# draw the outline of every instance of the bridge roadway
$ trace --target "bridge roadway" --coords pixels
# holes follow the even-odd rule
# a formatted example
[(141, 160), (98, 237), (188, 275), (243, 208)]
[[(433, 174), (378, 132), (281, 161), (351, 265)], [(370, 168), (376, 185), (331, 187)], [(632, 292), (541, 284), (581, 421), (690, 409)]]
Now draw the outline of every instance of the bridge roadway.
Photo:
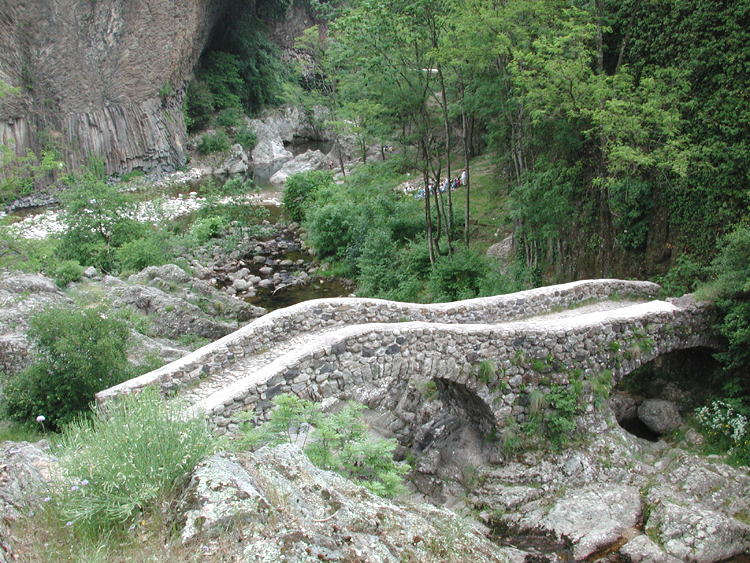
[(581, 378), (588, 400), (593, 402), (605, 375), (612, 386), (625, 374), (663, 353), (682, 348), (713, 345), (707, 336), (711, 318), (707, 307), (693, 302), (689, 297), (667, 302), (654, 299), (659, 289), (654, 283), (613, 280), (591, 280), (448, 304), (422, 305), (357, 298), (314, 300), (268, 314), (228, 336), (162, 368), (100, 393), (97, 397), (101, 403), (118, 394), (135, 391), (147, 385), (158, 384), (166, 394), (179, 394), (205, 412), (219, 427), (234, 430), (234, 419), (241, 410), (254, 410), (260, 418), (267, 415), (274, 395), (289, 391), (313, 399), (354, 398), (390, 415), (395, 435), (408, 427), (431, 381), (436, 385), (445, 403), (463, 409), (483, 426), (502, 425), (512, 416), (521, 420), (528, 414), (524, 399), (535, 387), (547, 391), (551, 385), (568, 385)]

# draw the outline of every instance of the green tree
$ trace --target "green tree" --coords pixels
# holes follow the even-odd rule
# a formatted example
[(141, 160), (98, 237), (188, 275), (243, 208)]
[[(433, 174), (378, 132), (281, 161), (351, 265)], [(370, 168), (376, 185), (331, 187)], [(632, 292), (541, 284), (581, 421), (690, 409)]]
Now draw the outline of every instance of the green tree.
[(106, 272), (112, 272), (118, 269), (115, 253), (116, 249), (127, 243), (143, 237), (148, 232), (148, 226), (135, 220), (135, 205), (131, 197), (119, 191), (117, 187), (106, 184), (102, 176), (97, 174), (90, 168), (68, 179), (68, 189), (60, 195), (64, 210), (61, 217), (67, 227), (62, 236), (59, 253), (61, 258), (75, 260), (84, 265), (92, 265)]
[(30, 366), (9, 381), (3, 390), (2, 412), (5, 417), (21, 424), (33, 424), (36, 417), (42, 414), (46, 419), (45, 425), (53, 430), (81, 415), (87, 414), (95, 393), (134, 376), (134, 371), (127, 359), (129, 331), (124, 321), (107, 316), (104, 310), (99, 308), (55, 308), (41, 312), (30, 319), (29, 337), (34, 346), (34, 361)]

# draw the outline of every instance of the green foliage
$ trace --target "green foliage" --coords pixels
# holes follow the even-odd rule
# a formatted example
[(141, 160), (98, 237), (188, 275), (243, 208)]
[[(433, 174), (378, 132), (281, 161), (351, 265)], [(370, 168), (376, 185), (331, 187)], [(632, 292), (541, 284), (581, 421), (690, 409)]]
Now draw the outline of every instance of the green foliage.
[(134, 179), (143, 178), (146, 174), (141, 170), (135, 169), (123, 175), (120, 178), (122, 182), (126, 183)]
[(45, 415), (48, 427), (55, 429), (81, 415), (87, 413), (96, 392), (114, 385), (134, 376), (134, 371), (128, 362), (126, 354), (129, 331), (123, 320), (108, 317), (101, 308), (70, 309), (66, 308), (52, 308), (30, 318), (29, 336), (34, 344), (35, 352), (34, 362), (22, 372), (10, 380), (5, 387), (2, 408), (3, 416), (17, 423), (29, 423), (40, 415)]
[(361, 419), (362, 405), (350, 402), (337, 413), (322, 414), (319, 405), (292, 395), (283, 394), (274, 398), (275, 408), (269, 421), (261, 427), (244, 431), (246, 444), (253, 447), (265, 444), (298, 443), (316, 466), (337, 472), (361, 484), (376, 494), (383, 496), (395, 496), (406, 491), (401, 478), (409, 469), (408, 465), (394, 463), (393, 452), (396, 446), (395, 440), (371, 440), (367, 427)]
[(477, 369), (477, 378), (481, 381), (487, 384), (491, 383), (494, 379), (496, 374), (496, 368), (495, 363), (491, 360), (483, 360), (479, 365)]
[(579, 407), (578, 403), (581, 392), (581, 386), (579, 381), (572, 381), (569, 386), (553, 385), (547, 396), (548, 403), (552, 408), (545, 417), (545, 424), (548, 437), (554, 449), (559, 450), (568, 442), (576, 427), (575, 417), (578, 413)]
[(33, 424), (35, 425), (3, 422), (5, 423), (0, 423), (0, 443), (7, 441), (20, 442), (24, 441), (31, 442), (37, 442), (44, 438), (45, 434), (43, 427), (40, 423)]
[(661, 285), (664, 293), (670, 296), (679, 296), (695, 291), (701, 283), (705, 281), (708, 273), (707, 268), (691, 257), (685, 254), (679, 254), (675, 260), (675, 262), (670, 269), (665, 275), (657, 277), (655, 281)]
[(208, 53), (204, 69), (197, 74), (207, 85), (212, 95), (213, 107), (218, 110), (241, 107), (240, 92), (244, 85), (239, 73), (240, 58), (230, 53), (218, 51), (212, 51)]
[(237, 127), (243, 124), (243, 115), (241, 109), (234, 107), (230, 107), (220, 111), (216, 117), (216, 122), (223, 127)]
[(209, 181), (204, 187), (205, 203), (195, 214), (196, 222), (188, 233), (188, 237), (201, 244), (219, 233), (223, 235), (219, 242), (223, 246), (234, 249), (242, 243), (242, 237), (249, 232), (268, 215), (268, 210), (264, 207), (248, 201), (247, 195), (256, 189), (250, 181), (244, 181), (239, 178), (233, 178), (220, 185)]
[(750, 365), (750, 228), (740, 227), (727, 236), (721, 251), (713, 266), (716, 278), (714, 291), (717, 295), (716, 303), (722, 315), (717, 331), (727, 340), (728, 346), (726, 350), (715, 355), (723, 365), (720, 376), (728, 396), (746, 395), (750, 394), (750, 390), (748, 366)]
[(428, 288), (434, 302), (444, 302), (460, 300), (483, 296), (502, 294), (513, 290), (514, 284), (504, 275), (495, 270), (495, 264), (484, 255), (469, 249), (461, 249), (448, 256), (442, 256), (437, 259), (429, 275)]
[(149, 266), (158, 266), (169, 262), (171, 254), (169, 247), (168, 237), (164, 231), (154, 231), (149, 233), (144, 237), (129, 241), (121, 245), (115, 252), (115, 258), (119, 268), (123, 271), (139, 271)]
[(333, 182), (333, 174), (325, 171), (311, 171), (291, 175), (286, 181), (283, 192), (283, 203), (289, 218), (293, 221), (300, 222), (304, 221), (306, 209), (315, 198), (315, 194), (318, 190), (327, 188), (331, 186)]
[(70, 282), (74, 282), (80, 280), (84, 273), (84, 269), (77, 260), (63, 260), (56, 265), (54, 269), (53, 276), (57, 285), (62, 288), (66, 287)]
[(228, 135), (223, 129), (220, 129), (212, 134), (206, 133), (201, 136), (201, 140), (197, 148), (198, 152), (205, 155), (208, 154), (227, 151), (231, 146), (231, 141)]
[(186, 406), (175, 400), (165, 403), (154, 389), (147, 389), (136, 395), (126, 396), (89, 419), (80, 419), (65, 428), (59, 441), (62, 446), (59, 463), (61, 470), (51, 485), (53, 493), (45, 508), (51, 512), (61, 527), (68, 527), (77, 538), (102, 537), (106, 534), (121, 533), (149, 512), (159, 509), (160, 503), (171, 501), (185, 484), (190, 472), (201, 459), (212, 452), (216, 442), (205, 418), (186, 415)]
[(234, 140), (241, 145), (247, 151), (252, 151), (258, 143), (258, 139), (255, 133), (250, 129), (245, 127), (240, 129), (236, 132), (234, 136)]
[(140, 223), (134, 218), (135, 205), (131, 197), (122, 193), (115, 187), (106, 184), (95, 170), (87, 169), (81, 175), (72, 177), (67, 180), (69, 187), (60, 197), (64, 210), (61, 217), (66, 227), (60, 242), (59, 255), (61, 259), (76, 260), (83, 265), (92, 265), (106, 272), (112, 272), (118, 269), (115, 253), (116, 248), (142, 237), (148, 229), (147, 225)]
[(281, 78), (283, 74), (280, 49), (268, 38), (265, 22), (286, 11), (290, 2), (266, 2), (257, 5), (248, 3), (228, 12), (224, 20), (217, 25), (223, 32), (215, 34), (201, 59), (198, 78), (206, 83), (210, 91), (214, 108), (219, 109), (234, 107), (243, 108), (248, 114), (256, 112), (266, 105), (275, 102), (281, 90)]
[(548, 399), (544, 392), (537, 388), (531, 391), (529, 395), (529, 411), (531, 415), (540, 415), (547, 408), (548, 404)]
[(174, 93), (174, 91), (169, 82), (165, 81), (162, 85), (159, 91), (159, 96), (164, 99), (169, 97), (170, 96)]
[(614, 182), (609, 187), (609, 202), (613, 217), (613, 223), (618, 230), (617, 243), (625, 250), (643, 250), (647, 242), (650, 220), (650, 214), (653, 204), (651, 186), (645, 182), (627, 178)]
[(696, 412), (696, 416), (701, 432), (705, 437), (710, 450), (714, 453), (728, 453), (730, 461), (738, 465), (746, 465), (750, 464), (750, 416), (750, 409), (740, 401), (714, 401), (710, 405), (699, 408)]
[(189, 132), (202, 131), (209, 126), (214, 109), (213, 95), (208, 84), (205, 81), (193, 79), (190, 83), (187, 90), (184, 109), (186, 125)]
[(358, 293), (363, 296), (374, 295), (383, 295), (397, 289), (402, 282), (403, 276), (393, 267), (398, 251), (397, 243), (392, 239), (392, 232), (384, 227), (370, 231), (362, 246), (361, 253), (357, 260), (357, 266), (359, 270), (358, 283)]
[(60, 160), (60, 156), (54, 151), (42, 151), (39, 156), (28, 148), (25, 154), (18, 155), (13, 141), (6, 144), (0, 144), (0, 202), (5, 202), (31, 194), (36, 183), (44, 182), (53, 171), (62, 171), (65, 165)]
[(58, 243), (52, 238), (39, 240), (22, 238), (5, 228), (0, 227), (0, 267), (12, 271), (34, 272), (54, 270), (54, 266)]
[(198, 244), (203, 244), (207, 242), (211, 239), (220, 236), (227, 225), (226, 221), (222, 217), (216, 216), (211, 216), (200, 219), (192, 224), (189, 231), (189, 236), (193, 237)]

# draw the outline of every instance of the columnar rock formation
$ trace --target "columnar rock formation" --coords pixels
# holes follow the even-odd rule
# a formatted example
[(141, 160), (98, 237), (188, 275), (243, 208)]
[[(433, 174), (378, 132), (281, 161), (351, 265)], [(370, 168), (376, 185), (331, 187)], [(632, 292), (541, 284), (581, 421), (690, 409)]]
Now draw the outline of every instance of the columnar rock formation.
[(228, 0), (5, 0), (0, 3), (0, 81), (17, 89), (17, 94), (0, 99), (0, 144), (14, 143), (19, 153), (53, 147), (61, 151), (70, 171), (77, 169), (89, 154), (103, 158), (108, 173), (126, 172), (133, 169), (172, 169), (185, 161), (182, 104), (187, 82), (213, 27)]

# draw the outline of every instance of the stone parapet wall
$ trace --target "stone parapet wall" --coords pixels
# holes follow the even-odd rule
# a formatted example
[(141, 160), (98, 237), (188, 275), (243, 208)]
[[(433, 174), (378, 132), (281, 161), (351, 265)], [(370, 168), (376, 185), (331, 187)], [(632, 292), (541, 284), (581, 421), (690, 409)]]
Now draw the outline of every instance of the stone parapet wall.
[(452, 303), (426, 305), (402, 303), (376, 299), (347, 298), (312, 300), (270, 313), (233, 333), (159, 369), (99, 393), (96, 398), (101, 403), (118, 394), (136, 391), (148, 385), (159, 384), (164, 393), (174, 393), (184, 386), (199, 385), (201, 380), (214, 374), (228, 371), (242, 358), (257, 354), (293, 337), (323, 329), (375, 323), (401, 323), (414, 322), (456, 324), (496, 324), (543, 314), (591, 302), (626, 297), (648, 299), (655, 298), (660, 286), (649, 282), (614, 280), (588, 280), (491, 297), (474, 299)]
[[(498, 324), (459, 324), (411, 322), (396, 325), (379, 323), (342, 328), (294, 351), (210, 397), (199, 405), (219, 427), (233, 429), (233, 420), (240, 411), (254, 411), (262, 420), (272, 407), (271, 398), (282, 393), (292, 393), (318, 401), (331, 397), (355, 399), (371, 407), (389, 411), (395, 417), (389, 429), (398, 435), (406, 430), (413, 416), (413, 405), (404, 408), (403, 400), (430, 381), (441, 380), (441, 385), (478, 398), (476, 412), (467, 415), (490, 420), (479, 420), (480, 426), (504, 426), (510, 418), (522, 422), (528, 414), (526, 397), (536, 388), (546, 392), (553, 386), (569, 387), (579, 380), (584, 400), (593, 405), (597, 394), (606, 391), (626, 374), (662, 354), (679, 349), (715, 345), (707, 338), (711, 312), (704, 306), (683, 302), (680, 306), (660, 300), (619, 309), (545, 321), (540, 319), (508, 325)], [(610, 383), (603, 389), (597, 387), (604, 372)], [(483, 362), (492, 367), (481, 371)]]

